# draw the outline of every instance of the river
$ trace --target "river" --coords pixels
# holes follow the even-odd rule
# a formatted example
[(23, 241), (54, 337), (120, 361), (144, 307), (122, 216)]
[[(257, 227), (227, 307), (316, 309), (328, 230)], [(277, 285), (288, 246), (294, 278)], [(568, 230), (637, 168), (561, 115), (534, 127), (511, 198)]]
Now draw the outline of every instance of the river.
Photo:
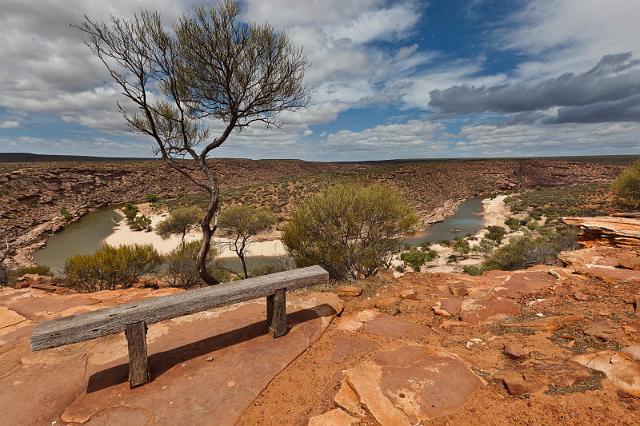
[[(33, 255), (35, 262), (41, 265), (49, 266), (54, 273), (59, 274), (63, 272), (66, 259), (72, 256), (80, 254), (89, 254), (95, 252), (114, 231), (118, 223), (122, 220), (122, 216), (109, 207), (85, 215), (79, 221), (69, 225), (49, 238), (45, 247), (37, 251)], [(427, 229), (409, 237), (404, 241), (411, 246), (417, 246), (425, 242), (437, 242), (476, 233), (482, 229), (484, 224), (482, 198), (472, 198), (462, 203), (454, 215), (441, 222), (432, 225)], [(256, 256), (248, 258), (249, 269), (260, 264), (268, 264), (287, 260), (282, 256)], [(225, 257), (218, 260), (224, 267), (240, 272), (241, 268), (239, 260), (232, 257)]]

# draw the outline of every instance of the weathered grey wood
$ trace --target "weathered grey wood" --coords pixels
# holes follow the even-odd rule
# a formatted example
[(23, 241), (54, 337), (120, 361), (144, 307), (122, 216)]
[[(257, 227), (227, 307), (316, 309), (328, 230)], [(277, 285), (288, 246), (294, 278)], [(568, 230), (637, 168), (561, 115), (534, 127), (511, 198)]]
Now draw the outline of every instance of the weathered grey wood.
[(286, 289), (279, 289), (272, 295), (267, 296), (267, 325), (269, 333), (275, 338), (283, 336), (287, 333), (286, 308)]
[(145, 322), (140, 322), (126, 325), (125, 332), (128, 344), (129, 362), (129, 382), (131, 387), (139, 386), (146, 383), (150, 380), (150, 376), (148, 364), (146, 337), (147, 328)]
[(31, 338), (31, 349), (35, 351), (64, 345), (124, 331), (127, 325), (143, 321), (149, 324), (214, 308), (270, 295), (280, 288), (294, 289), (321, 283), (328, 280), (328, 272), (319, 266), (311, 266), (220, 285), (187, 291), (179, 294), (154, 298), (143, 301), (121, 305), (113, 308), (43, 322), (37, 325)]

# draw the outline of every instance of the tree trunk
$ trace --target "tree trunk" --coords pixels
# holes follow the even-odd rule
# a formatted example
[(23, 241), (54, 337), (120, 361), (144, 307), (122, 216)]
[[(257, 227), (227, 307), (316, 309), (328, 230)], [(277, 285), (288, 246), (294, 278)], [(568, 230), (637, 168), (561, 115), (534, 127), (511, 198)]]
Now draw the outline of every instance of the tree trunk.
[(240, 259), (241, 261), (245, 279), (248, 278), (248, 274), (246, 260), (244, 254), (239, 254)]
[(219, 207), (219, 202), (218, 191), (212, 187), (210, 201), (204, 217), (201, 222), (202, 236), (202, 243), (196, 260), (197, 268), (200, 278), (206, 283), (210, 285), (219, 284), (218, 280), (209, 273), (207, 269), (207, 257), (210, 247), (212, 237), (217, 227), (217, 222), (211, 227), (211, 222), (218, 213)]

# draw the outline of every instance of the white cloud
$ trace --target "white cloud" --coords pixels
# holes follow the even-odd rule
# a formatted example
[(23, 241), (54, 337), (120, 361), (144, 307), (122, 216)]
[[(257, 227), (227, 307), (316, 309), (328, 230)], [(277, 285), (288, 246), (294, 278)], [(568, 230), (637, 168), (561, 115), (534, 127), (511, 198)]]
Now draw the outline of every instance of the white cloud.
[(605, 2), (601, 0), (532, 0), (524, 10), (513, 18), (514, 28), (501, 36), (498, 42), (501, 46), (522, 51), (536, 59), (524, 63), (518, 67), (518, 74), (521, 78), (532, 79), (543, 79), (566, 72), (578, 72), (589, 67), (605, 55), (628, 52), (639, 53), (640, 26), (637, 21), (640, 16), (640, 2), (636, 0), (612, 0)]
[(17, 121), (11, 120), (8, 120), (4, 121), (0, 121), (0, 129), (7, 129), (14, 128), (18, 128), (20, 127), (20, 123)]

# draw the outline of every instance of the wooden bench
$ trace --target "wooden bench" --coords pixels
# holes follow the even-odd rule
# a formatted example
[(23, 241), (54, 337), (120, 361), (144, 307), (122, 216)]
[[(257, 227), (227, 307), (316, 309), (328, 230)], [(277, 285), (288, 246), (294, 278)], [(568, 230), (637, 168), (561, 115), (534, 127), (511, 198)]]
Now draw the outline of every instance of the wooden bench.
[(149, 382), (150, 376), (148, 365), (146, 338), (147, 325), (154, 323), (219, 307), (266, 296), (267, 300), (266, 312), (267, 316), (266, 324), (269, 333), (275, 338), (285, 335), (287, 331), (286, 314), (286, 290), (300, 288), (328, 281), (328, 273), (319, 266), (302, 268), (184, 292), (121, 305), (116, 307), (42, 322), (35, 327), (31, 340), (31, 350), (36, 351), (66, 345), (124, 331), (128, 342), (129, 362), (129, 380), (131, 388)]

